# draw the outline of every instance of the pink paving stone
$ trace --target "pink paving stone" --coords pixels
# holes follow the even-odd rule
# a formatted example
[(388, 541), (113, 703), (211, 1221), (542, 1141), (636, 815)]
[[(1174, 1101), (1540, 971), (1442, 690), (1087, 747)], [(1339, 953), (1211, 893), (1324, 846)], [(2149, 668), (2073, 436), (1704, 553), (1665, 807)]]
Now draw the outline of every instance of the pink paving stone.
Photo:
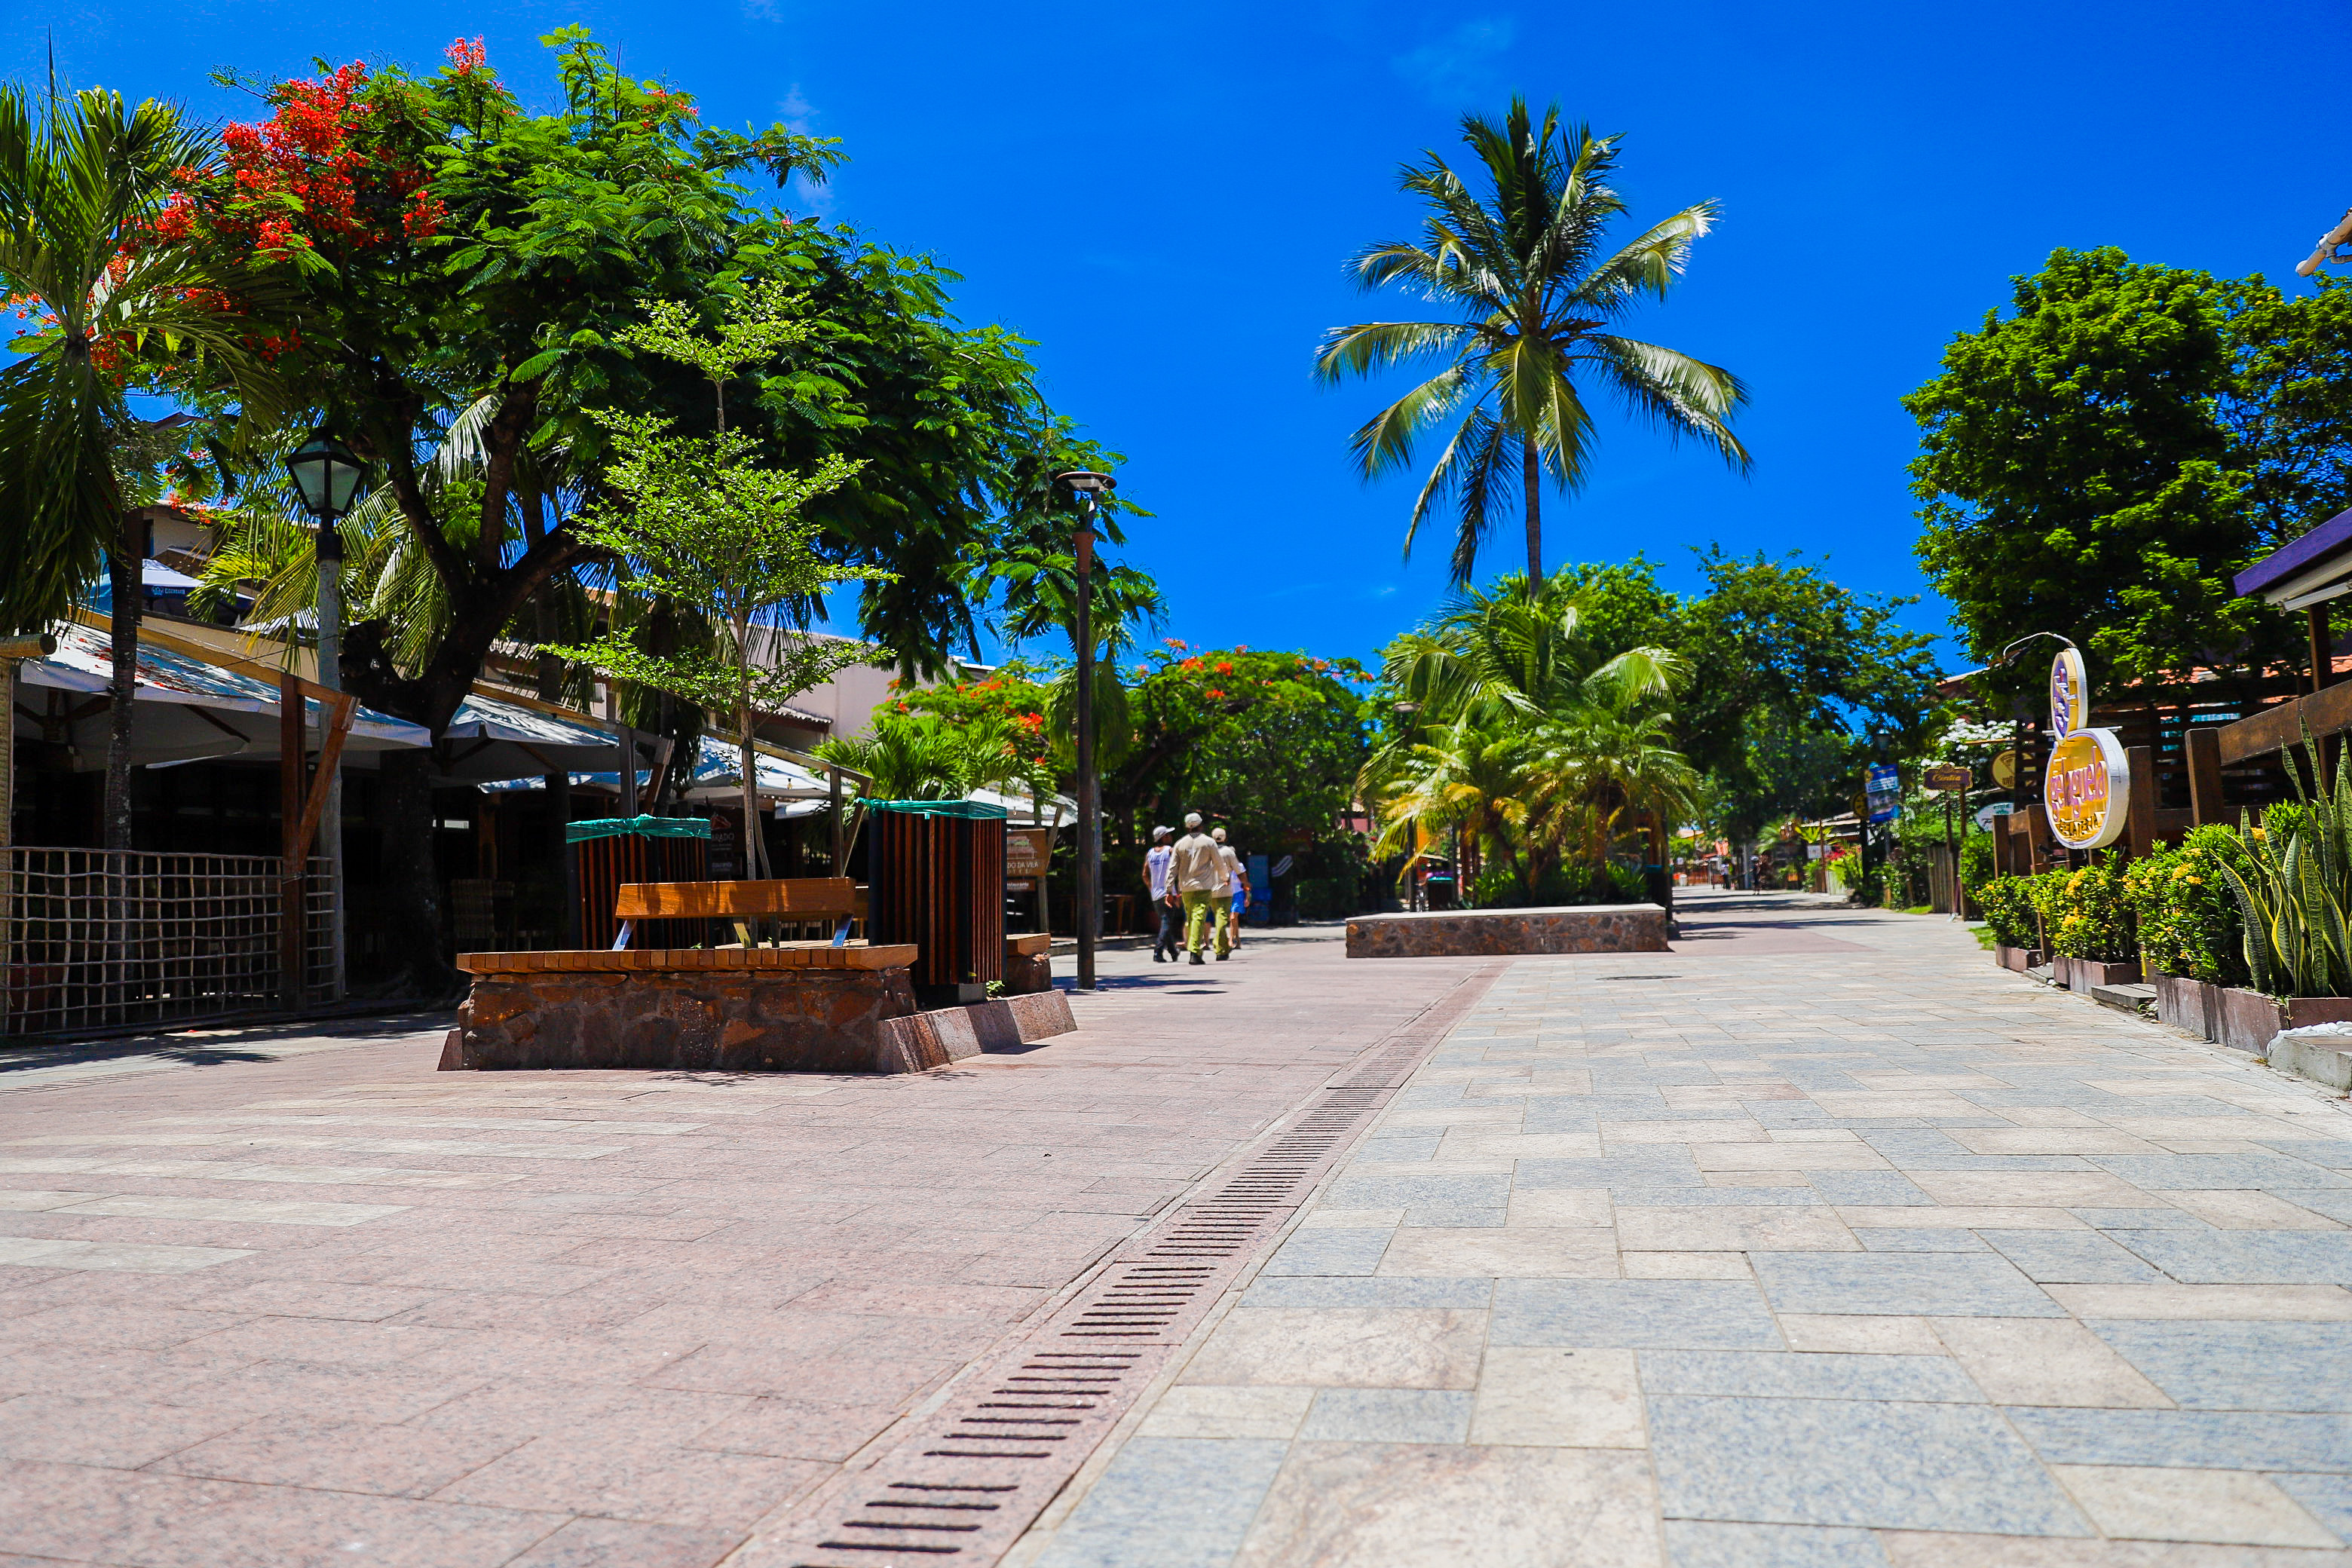
[(646, 1444), (626, 1431), (597, 1431), (543, 1437), (519, 1447), (435, 1493), (435, 1500), (721, 1528), (748, 1528), (772, 1509), (819, 1482), (832, 1468), (817, 1462)]
[[(0, 1537), (0, 1550), (114, 1563), (509, 1564), (509, 1568), (704, 1568), (857, 1452), (1233, 1152), (1476, 968), (1443, 960), (1367, 972), (1329, 943), (1255, 945), (1206, 984), (1153, 975), (1140, 954), (1106, 956), (1122, 988), (1076, 999), (1082, 1029), (1038, 1047), (910, 1079), (435, 1073), (438, 1035), (426, 1030), (296, 1058), (79, 1082), (0, 1100), (0, 1140), (145, 1127), (158, 1118), (369, 1113), (387, 1099), (427, 1100), (381, 1115), (698, 1122), (692, 1134), (336, 1126), (350, 1136), (617, 1147), (586, 1162), (274, 1147), (55, 1147), (64, 1156), (475, 1172), (510, 1179), (480, 1188), (219, 1181), (184, 1174), (0, 1178), (0, 1184), (149, 1194), (411, 1205), (405, 1212), (333, 1231), (221, 1222), (108, 1219), (112, 1234), (169, 1243), (269, 1233), (252, 1257), (181, 1276), (105, 1276), (0, 1266), (0, 1394), (27, 1433), (49, 1420), (78, 1477), (106, 1464), (149, 1463), (124, 1489), (49, 1483), (56, 1521), (35, 1545)], [(149, 1424), (177, 1458), (140, 1447), (128, 1408), (168, 1411)], [(188, 1465), (238, 1478), (162, 1474)]]
[(266, 1417), (179, 1450), (149, 1465), (152, 1471), (203, 1478), (384, 1495), (425, 1497), (519, 1446), (512, 1437), (461, 1434), (382, 1424), (323, 1423), (299, 1417)]
[(578, 1518), (509, 1563), (506, 1568), (706, 1568), (719, 1562), (741, 1540), (741, 1532), (610, 1520)]
[(83, 1398), (44, 1394), (26, 1394), (0, 1402), (0, 1458), (46, 1460), (132, 1470), (252, 1421), (251, 1413), (170, 1406), (126, 1397)]

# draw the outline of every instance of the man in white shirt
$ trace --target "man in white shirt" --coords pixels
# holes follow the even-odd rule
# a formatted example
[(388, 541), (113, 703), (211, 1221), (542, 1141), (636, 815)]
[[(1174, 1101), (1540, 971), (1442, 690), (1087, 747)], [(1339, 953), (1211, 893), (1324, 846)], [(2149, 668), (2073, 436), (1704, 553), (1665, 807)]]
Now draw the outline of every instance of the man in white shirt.
[(1171, 866), (1174, 883), (1181, 900), (1186, 921), (1186, 946), (1192, 964), (1203, 964), (1202, 947), (1209, 930), (1213, 930), (1216, 951), (1222, 960), (1228, 952), (1228, 939), (1223, 921), (1217, 918), (1216, 903), (1219, 889), (1229, 883), (1215, 841), (1200, 831), (1201, 815), (1192, 812), (1185, 816), (1186, 835), (1174, 844)]
[(1172, 883), (1172, 829), (1163, 826), (1153, 828), (1152, 846), (1145, 859), (1145, 879), (1157, 921), (1157, 933), (1153, 953), (1154, 963), (1174, 962), (1178, 958), (1181, 906)]
[[(1226, 881), (1219, 889), (1220, 902), (1215, 915), (1229, 932), (1228, 952), (1240, 946), (1242, 916), (1247, 906), (1249, 892), (1248, 874), (1236, 848), (1227, 842), (1227, 831), (1223, 826), (1213, 830), (1212, 837), (1219, 847), (1220, 859), (1226, 875)], [(1227, 957), (1227, 952), (1220, 952), (1219, 958)]]

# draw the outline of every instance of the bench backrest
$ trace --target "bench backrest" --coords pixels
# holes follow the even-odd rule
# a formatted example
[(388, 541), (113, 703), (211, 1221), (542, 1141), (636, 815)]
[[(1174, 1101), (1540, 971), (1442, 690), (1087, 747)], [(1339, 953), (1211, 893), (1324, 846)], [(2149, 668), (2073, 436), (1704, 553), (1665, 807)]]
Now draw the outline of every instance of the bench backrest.
[(779, 917), (814, 921), (863, 918), (866, 899), (850, 879), (824, 878), (703, 882), (624, 884), (618, 889), (614, 916), (620, 920)]

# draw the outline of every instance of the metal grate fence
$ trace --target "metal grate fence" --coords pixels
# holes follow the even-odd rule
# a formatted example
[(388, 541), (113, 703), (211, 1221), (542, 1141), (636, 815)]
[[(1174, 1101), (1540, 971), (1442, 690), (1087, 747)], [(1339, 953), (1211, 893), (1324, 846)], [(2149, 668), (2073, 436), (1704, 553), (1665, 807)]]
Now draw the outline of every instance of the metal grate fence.
[[(15, 847), (0, 853), (0, 910), (5, 910), (5, 988), (0, 1035), (47, 1035), (156, 1023), (186, 1023), (284, 1007), (279, 951), (278, 858)], [(324, 859), (312, 858), (305, 889), (304, 978), (306, 1001), (325, 997), (331, 986), (331, 910)]]

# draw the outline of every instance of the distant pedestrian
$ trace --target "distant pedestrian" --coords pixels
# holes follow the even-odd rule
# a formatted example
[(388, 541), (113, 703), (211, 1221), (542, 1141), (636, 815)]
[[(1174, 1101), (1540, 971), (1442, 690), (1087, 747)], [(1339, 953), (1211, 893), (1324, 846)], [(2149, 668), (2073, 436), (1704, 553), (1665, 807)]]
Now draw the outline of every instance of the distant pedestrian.
[(1173, 846), (1172, 874), (1185, 912), (1186, 947), (1192, 964), (1202, 964), (1204, 940), (1213, 930), (1218, 958), (1224, 959), (1229, 952), (1227, 931), (1215, 907), (1220, 888), (1227, 880), (1216, 842), (1200, 830), (1201, 816), (1193, 812), (1185, 816), (1186, 834)]
[(1157, 933), (1153, 952), (1154, 963), (1176, 962), (1178, 956), (1181, 905), (1174, 886), (1172, 875), (1173, 848), (1171, 840), (1174, 830), (1162, 825), (1152, 829), (1152, 846), (1146, 857), (1145, 878), (1157, 921)]
[(1229, 947), (1236, 950), (1241, 943), (1242, 917), (1249, 903), (1249, 883), (1245, 863), (1235, 848), (1227, 842), (1227, 830), (1221, 826), (1213, 831), (1213, 838), (1219, 846), (1220, 858), (1228, 876), (1227, 906), (1222, 914), (1229, 929)]

